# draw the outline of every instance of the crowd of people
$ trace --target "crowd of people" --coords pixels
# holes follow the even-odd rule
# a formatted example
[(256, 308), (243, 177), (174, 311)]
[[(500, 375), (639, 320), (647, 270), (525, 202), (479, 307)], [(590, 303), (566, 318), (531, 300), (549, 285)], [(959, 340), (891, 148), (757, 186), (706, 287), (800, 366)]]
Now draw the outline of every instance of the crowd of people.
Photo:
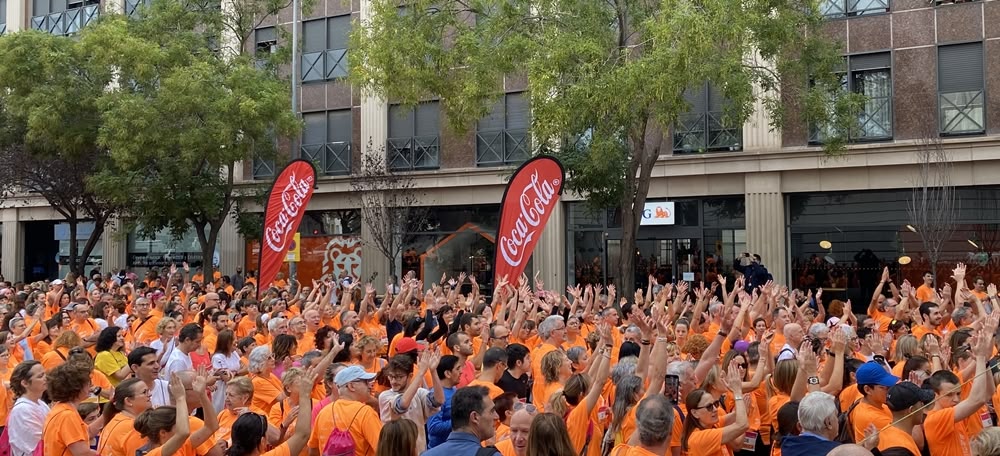
[(920, 286), (894, 283), (886, 268), (868, 304), (824, 300), (822, 290), (796, 290), (735, 270), (712, 283), (663, 285), (650, 276), (649, 286), (622, 297), (613, 285), (547, 289), (539, 277), (498, 278), (491, 296), (480, 295), (480, 284), (463, 274), (427, 285), (411, 275), (386, 285), (380, 296), (374, 284), (326, 278), (305, 285), (282, 277), (258, 290), (252, 275), (234, 282), (216, 273), (211, 279), (185, 265), (139, 277), (107, 274), (0, 286), (0, 303), (5, 315), (0, 333), (0, 410), (0, 455), (27, 456), (418, 456), (632, 456), (665, 455), (813, 456), (824, 455), (999, 456), (1000, 362), (1000, 308), (996, 286), (976, 278), (969, 289), (964, 264), (955, 266), (951, 280), (937, 288), (929, 272)]

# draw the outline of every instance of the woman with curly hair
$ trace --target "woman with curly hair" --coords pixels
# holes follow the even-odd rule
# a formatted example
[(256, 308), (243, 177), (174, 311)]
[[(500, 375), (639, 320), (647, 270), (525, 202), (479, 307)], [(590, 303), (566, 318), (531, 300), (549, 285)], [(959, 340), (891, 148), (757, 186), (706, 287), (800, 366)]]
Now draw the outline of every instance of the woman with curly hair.
[[(44, 367), (47, 372), (65, 363), (69, 356), (69, 352), (72, 348), (80, 346), (83, 344), (82, 340), (76, 332), (70, 331), (64, 331), (54, 342), (52, 351), (45, 355), (41, 361)], [(64, 327), (68, 324), (64, 322)]]
[(127, 361), (127, 357), (124, 351), (125, 346), (124, 334), (119, 327), (111, 326), (101, 331), (96, 342), (96, 347), (97, 355), (94, 361), (96, 369), (105, 375), (108, 379), (112, 386), (116, 386), (123, 380), (129, 377), (132, 373)]
[(571, 362), (565, 353), (560, 350), (554, 350), (544, 355), (541, 362), (541, 371), (543, 375), (544, 385), (542, 397), (536, 399), (539, 410), (544, 411), (555, 393), (563, 389), (565, 382), (573, 375)]
[(90, 396), (90, 379), (91, 371), (87, 366), (75, 362), (64, 363), (52, 369), (47, 375), (46, 379), (48, 396), (53, 405), (45, 420), (42, 438), (44, 442), (46, 454), (80, 456), (92, 456), (96, 454), (89, 446), (90, 439), (97, 434), (98, 427), (88, 427), (77, 411), (77, 406)]

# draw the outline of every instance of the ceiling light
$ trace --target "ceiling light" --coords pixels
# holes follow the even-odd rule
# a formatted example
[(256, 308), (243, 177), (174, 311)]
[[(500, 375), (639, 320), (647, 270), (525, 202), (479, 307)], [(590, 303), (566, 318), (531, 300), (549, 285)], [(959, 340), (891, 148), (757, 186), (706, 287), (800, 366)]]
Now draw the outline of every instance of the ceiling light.
[(829, 249), (832, 247), (832, 243), (830, 241), (826, 240), (823, 240), (819, 242), (819, 246), (824, 249)]
[(903, 255), (898, 258), (898, 263), (902, 265), (906, 265), (910, 263), (911, 262), (911, 258), (907, 255)]
[(904, 226), (910, 231), (914, 233), (917, 233), (917, 229), (912, 225), (908, 224)]

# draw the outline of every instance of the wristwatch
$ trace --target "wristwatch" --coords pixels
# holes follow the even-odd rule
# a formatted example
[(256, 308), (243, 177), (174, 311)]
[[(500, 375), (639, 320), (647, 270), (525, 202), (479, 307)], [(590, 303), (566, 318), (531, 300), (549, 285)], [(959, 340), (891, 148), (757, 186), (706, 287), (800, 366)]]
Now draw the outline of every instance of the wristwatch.
[(809, 385), (819, 385), (820, 382), (818, 377), (814, 376), (810, 376), (807, 380)]

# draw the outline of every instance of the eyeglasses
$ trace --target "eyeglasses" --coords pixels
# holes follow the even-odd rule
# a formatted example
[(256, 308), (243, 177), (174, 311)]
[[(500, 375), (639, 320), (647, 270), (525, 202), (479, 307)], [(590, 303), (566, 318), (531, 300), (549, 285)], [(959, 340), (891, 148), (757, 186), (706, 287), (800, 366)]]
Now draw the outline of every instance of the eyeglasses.
[(720, 401), (716, 401), (701, 407), (697, 407), (694, 409), (704, 409), (710, 412), (712, 412), (716, 410), (721, 407)]
[(513, 404), (512, 410), (516, 412), (524, 409), (530, 414), (534, 414), (537, 413), (537, 408), (532, 404), (518, 401)]

